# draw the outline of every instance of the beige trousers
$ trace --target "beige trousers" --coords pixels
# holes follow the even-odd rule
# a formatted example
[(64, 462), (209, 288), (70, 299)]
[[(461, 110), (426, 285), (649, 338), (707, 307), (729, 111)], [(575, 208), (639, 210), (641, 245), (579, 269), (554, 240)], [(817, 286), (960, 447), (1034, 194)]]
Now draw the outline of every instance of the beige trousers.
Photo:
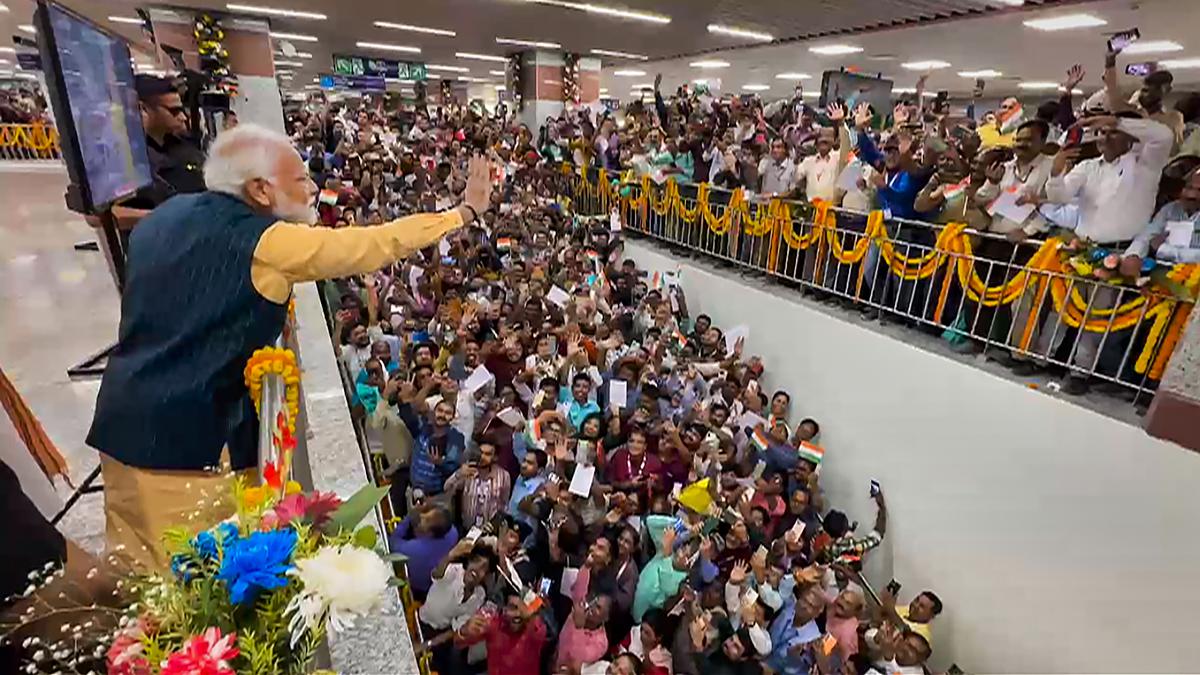
[[(162, 535), (167, 528), (182, 527), (193, 533), (209, 528), (235, 513), (232, 490), (233, 472), (150, 470), (130, 466), (101, 453), (101, 470), (104, 484), (107, 552), (118, 554), (136, 568), (148, 572), (169, 570), (169, 557), (164, 549)], [(236, 473), (246, 477), (250, 484), (256, 484), (257, 472), (252, 469)]]

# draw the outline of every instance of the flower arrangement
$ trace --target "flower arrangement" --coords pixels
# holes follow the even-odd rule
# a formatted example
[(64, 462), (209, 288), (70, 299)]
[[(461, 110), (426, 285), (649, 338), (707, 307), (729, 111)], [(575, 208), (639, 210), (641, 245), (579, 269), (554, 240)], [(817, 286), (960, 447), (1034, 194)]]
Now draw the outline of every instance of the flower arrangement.
[(270, 485), (248, 487), (238, 480), (233, 491), (238, 513), (230, 520), (194, 534), (180, 529), (168, 530), (165, 537), (171, 557), (171, 572), (137, 581), (132, 612), (112, 640), (105, 656), (109, 675), (209, 675), (306, 673), (326, 629), (338, 631), (352, 626), (355, 618), (376, 610), (392, 580), (392, 566), (376, 551), (377, 533), (373, 527), (355, 528), (387, 490), (369, 485), (345, 501), (330, 493), (303, 493), (297, 483), (286, 480), (281, 491)]
[(256, 409), (261, 415), (262, 389), (262, 377), (269, 373), (277, 373), (284, 379), (286, 404), (289, 412), (287, 420), (290, 430), (294, 433), (299, 410), (299, 382), (300, 370), (297, 364), (295, 353), (289, 349), (269, 346), (255, 350), (244, 369), (245, 382)]

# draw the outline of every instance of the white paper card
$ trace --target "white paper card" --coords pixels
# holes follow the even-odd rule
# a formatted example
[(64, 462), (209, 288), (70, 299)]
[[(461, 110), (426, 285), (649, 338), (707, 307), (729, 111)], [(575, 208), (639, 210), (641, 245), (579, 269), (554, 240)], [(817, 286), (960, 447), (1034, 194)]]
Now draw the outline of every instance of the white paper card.
[(1029, 217), (1036, 207), (1032, 204), (1022, 205), (1018, 205), (1017, 202), (1019, 195), (1016, 191), (1005, 191), (992, 203), (989, 209), (989, 213), (993, 215), (1000, 215), (1010, 220), (1022, 223)]
[(854, 192), (859, 190), (858, 181), (862, 175), (862, 165), (857, 161), (849, 162), (839, 175), (837, 183), (837, 187), (847, 192)]
[(519, 426), (524, 420), (522, 414), (516, 409), (512, 407), (508, 407), (501, 410), (497, 413), (497, 417), (505, 424), (510, 427), (515, 428)]
[(560, 582), (560, 594), (570, 598), (572, 597), (572, 590), (580, 571), (578, 568), (574, 568), (564, 567)]
[(1194, 222), (1190, 221), (1171, 221), (1166, 224), (1167, 239), (1167, 243), (1173, 246), (1190, 249), (1194, 232)]
[(547, 295), (547, 299), (561, 307), (566, 307), (570, 300), (570, 295), (565, 291), (556, 285), (552, 287)]
[(490, 381), (494, 379), (493, 374), (483, 365), (478, 365), (462, 384), (461, 389), (464, 393), (472, 394), (484, 386)]
[(451, 244), (447, 238), (442, 238), (439, 243), (439, 252), (442, 257), (447, 256), (450, 252), (451, 248)]
[(619, 409), (627, 407), (627, 383), (622, 380), (614, 380), (609, 381), (609, 402), (610, 406), (616, 405)]
[(569, 492), (582, 497), (586, 497), (590, 496), (591, 489), (595, 475), (595, 466), (577, 465), (569, 487)]
[(744, 325), (738, 325), (728, 330), (725, 334), (726, 351), (732, 354), (738, 338), (748, 338), (750, 330), (748, 326)]
[(610, 231), (615, 232), (619, 232), (622, 228), (621, 219), (618, 211), (615, 209), (610, 212)]
[(759, 594), (754, 588), (749, 588), (743, 593), (741, 601), (744, 606), (752, 606), (759, 600)]

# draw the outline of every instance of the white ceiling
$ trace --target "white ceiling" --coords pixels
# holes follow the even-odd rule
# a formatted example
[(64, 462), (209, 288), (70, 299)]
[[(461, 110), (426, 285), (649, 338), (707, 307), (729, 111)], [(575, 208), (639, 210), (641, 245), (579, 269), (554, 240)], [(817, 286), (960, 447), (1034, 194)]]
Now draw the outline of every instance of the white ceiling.
[[(1062, 81), (1068, 66), (1081, 62), (1089, 74), (1081, 87), (1089, 92), (1100, 86), (1107, 33), (1138, 27), (1143, 41), (1170, 40), (1184, 46), (1180, 52), (1122, 56), (1119, 65), (1145, 60), (1200, 59), (1200, 0), (1105, 0), (1049, 9), (1023, 9), (977, 18), (940, 22), (926, 25), (762, 46), (640, 64), (606, 64), (602, 81), (610, 96), (628, 98), (632, 86), (651, 82), (656, 72), (664, 74), (664, 88), (674, 89), (678, 84), (705, 77), (714, 85), (719, 77), (722, 91), (742, 93), (744, 85), (767, 85), (771, 88), (759, 93), (765, 98), (790, 96), (797, 81), (776, 78), (781, 73), (805, 73), (813, 78), (800, 82), (808, 94), (815, 95), (820, 86), (822, 71), (853, 66), (865, 74), (881, 73), (898, 87), (913, 87), (920, 73), (900, 67), (903, 62), (934, 60), (948, 62), (952, 66), (931, 71), (927, 91), (947, 90), (956, 95), (971, 92), (975, 78), (958, 76), (959, 71), (999, 70), (1003, 76), (988, 80), (986, 94), (1031, 93), (1018, 87), (1020, 81)], [(1085, 12), (1108, 21), (1105, 26), (1049, 32), (1037, 31), (1022, 24), (1029, 19)], [(836, 43), (862, 47), (864, 52), (847, 56), (822, 56), (810, 52), (808, 47)], [(1177, 88), (1196, 88), (1200, 81), (1200, 68), (1173, 69)], [(731, 63), (728, 68), (705, 70), (688, 66), (699, 59), (715, 59)], [(647, 74), (641, 77), (614, 77), (613, 71), (628, 68), (644, 70)]]
[[(649, 0), (591, 0), (596, 4), (670, 16), (670, 24), (658, 24), (595, 14), (530, 0), (406, 0), (395, 3), (361, 0), (267, 0), (264, 6), (324, 13), (328, 19), (271, 18), (273, 30), (313, 35), (320, 41), (294, 44), (314, 57), (303, 60), (290, 83), (296, 89), (329, 70), (331, 53), (357, 53), (470, 68), (468, 75), (501, 84), (503, 64), (458, 58), (456, 51), (503, 55), (522, 48), (497, 44), (496, 37), (557, 42), (567, 50), (585, 53), (597, 49), (643, 54), (653, 61), (604, 58), (603, 84), (612, 96), (627, 98), (631, 85), (650, 82), (654, 72), (663, 71), (667, 87), (698, 77), (720, 77), (726, 91), (740, 90), (744, 84), (768, 84), (764, 97), (788, 95), (795, 83), (774, 79), (779, 72), (803, 72), (814, 76), (807, 84), (816, 89), (823, 69), (851, 66), (897, 79), (897, 86), (913, 84), (916, 74), (900, 69), (899, 63), (923, 58), (950, 61), (954, 67), (933, 73), (929, 90), (968, 91), (972, 81), (955, 75), (956, 71), (995, 68), (1014, 78), (1059, 80), (1070, 62), (1088, 64), (1093, 85), (1100, 74), (1104, 31), (1140, 26), (1144, 39), (1174, 39), (1187, 49), (1164, 57), (1200, 57), (1200, 0), (1026, 0), (1023, 7), (1012, 7), (1021, 0)], [(66, 4), (137, 43), (145, 43), (139, 26), (107, 21), (108, 16), (135, 17), (134, 9), (148, 4), (131, 0), (66, 0)], [(1044, 34), (1021, 26), (1022, 21), (1036, 15), (1082, 12), (1096, 13), (1110, 22), (1103, 27)], [(19, 24), (30, 22), (33, 0), (0, 0), (10, 11), (0, 11), (0, 33), (5, 47)], [(747, 47), (752, 41), (707, 32), (710, 23), (770, 33), (777, 40), (766, 47)], [(815, 57), (807, 47), (828, 42), (855, 43), (867, 50), (852, 57)], [(377, 19), (456, 31), (455, 37), (409, 32), (373, 26)], [(355, 47), (357, 41), (381, 42), (420, 47), (422, 54), (402, 54)], [(730, 61), (730, 69), (702, 72), (686, 65), (700, 57)], [(632, 67), (649, 73), (642, 78), (614, 78), (612, 70)], [(1015, 80), (1003, 79), (989, 84), (989, 94), (1015, 90)], [(1176, 72), (1177, 82), (1200, 83), (1200, 69)], [(224, 10), (224, 0), (188, 0), (189, 5)]]

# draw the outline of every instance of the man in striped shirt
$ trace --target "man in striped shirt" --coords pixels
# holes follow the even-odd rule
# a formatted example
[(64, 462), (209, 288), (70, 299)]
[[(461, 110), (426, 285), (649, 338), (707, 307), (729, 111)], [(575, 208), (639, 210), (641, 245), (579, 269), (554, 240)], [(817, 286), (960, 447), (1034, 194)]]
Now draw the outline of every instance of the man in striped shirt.
[(507, 505), (511, 488), (511, 477), (495, 462), (496, 450), (494, 445), (484, 442), (479, 445), (478, 459), (468, 461), (446, 481), (445, 491), (447, 495), (459, 495), (459, 506), (460, 522), (464, 530), (488, 522)]

